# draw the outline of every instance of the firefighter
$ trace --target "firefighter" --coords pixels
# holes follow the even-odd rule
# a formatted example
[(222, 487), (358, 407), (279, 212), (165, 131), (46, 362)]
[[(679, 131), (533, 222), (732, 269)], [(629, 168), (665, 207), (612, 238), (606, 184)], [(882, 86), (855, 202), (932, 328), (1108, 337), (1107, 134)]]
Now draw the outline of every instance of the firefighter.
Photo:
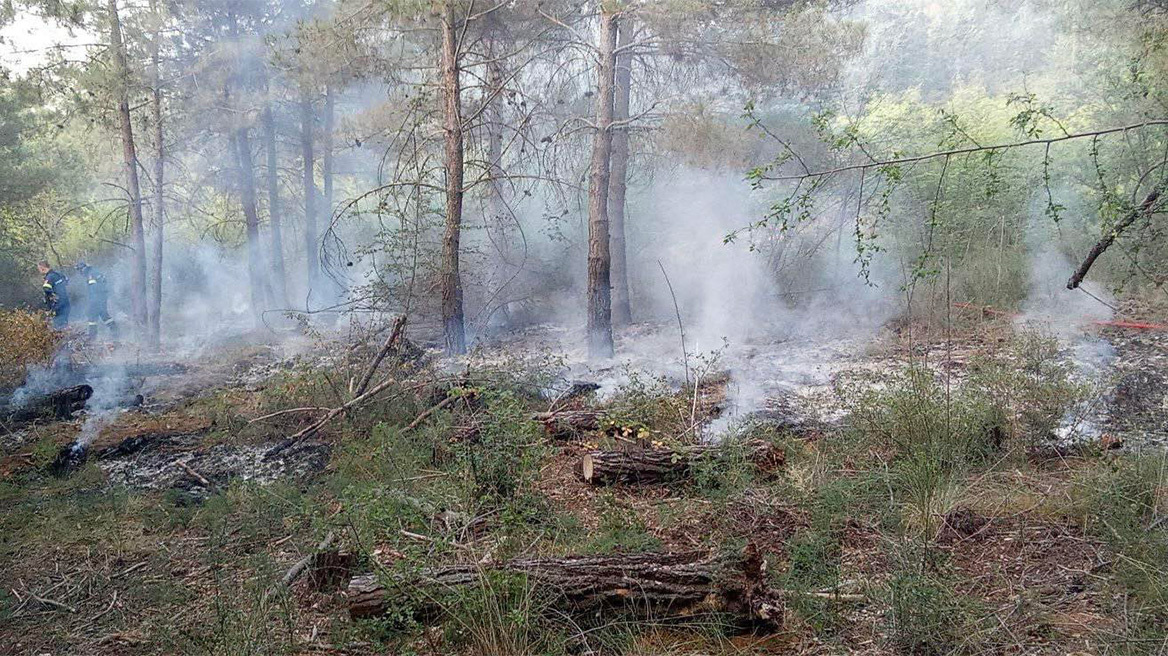
[(45, 308), (53, 315), (52, 326), (57, 329), (62, 329), (67, 326), (69, 319), (70, 304), (67, 289), (67, 277), (52, 269), (47, 260), (40, 260), (37, 265), (39, 272), (44, 276), (43, 283), (44, 300)]
[(109, 331), (111, 339), (116, 340), (118, 335), (116, 324), (108, 311), (108, 286), (106, 277), (98, 270), (82, 261), (77, 263), (76, 270), (85, 278), (87, 290), (87, 315), (88, 335), (91, 340), (97, 337), (99, 324), (104, 325)]

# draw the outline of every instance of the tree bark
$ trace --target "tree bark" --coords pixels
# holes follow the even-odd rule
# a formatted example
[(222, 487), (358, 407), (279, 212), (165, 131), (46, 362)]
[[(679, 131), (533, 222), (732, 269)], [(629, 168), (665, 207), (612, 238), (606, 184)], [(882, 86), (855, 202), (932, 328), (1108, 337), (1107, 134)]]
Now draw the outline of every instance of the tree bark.
[[(148, 344), (156, 349), (160, 346), (161, 334), (160, 330), (161, 312), (163, 251), (165, 210), (164, 190), (165, 156), (164, 130), (162, 120), (162, 95), (160, 65), (160, 30), (156, 28), (153, 33), (151, 44), (151, 63), (153, 84), (152, 95), (152, 107), (156, 153), (154, 171), (154, 200), (153, 265), (150, 284), (151, 289), (148, 312)], [(152, 0), (150, 4), (152, 12), (157, 12), (157, 2)]]
[(326, 218), (331, 217), (333, 208), (334, 172), (333, 141), (333, 134), (335, 127), (335, 98), (331, 84), (325, 86), (325, 94), (324, 123), (321, 138), (322, 142), (321, 147), (324, 204), (322, 213)]
[(137, 160), (129, 102), (129, 71), (116, 0), (108, 0), (107, 6), (110, 34), (110, 46), (114, 62), (115, 95), (118, 104), (117, 111), (123, 150), (123, 159), (130, 204), (129, 211), (131, 238), (133, 253), (131, 282), (133, 288), (131, 294), (133, 320), (140, 330), (147, 326), (147, 311), (146, 292), (147, 288), (146, 255), (141, 192), (137, 167)]
[(1096, 260), (1118, 237), (1140, 217), (1151, 213), (1160, 196), (1160, 186), (1150, 192), (1138, 208), (1134, 208), (1114, 225), (1100, 241), (1096, 243), (1088, 253), (1084, 260), (1068, 280), (1067, 289), (1072, 290), (1078, 288)]
[[(454, 593), (479, 584), (486, 573), (497, 572), (522, 576), (540, 592), (550, 594), (556, 607), (572, 613), (594, 613), (613, 607), (624, 608), (660, 619), (665, 614), (688, 616), (709, 613), (729, 613), (765, 628), (775, 629), (781, 625), (784, 605), (782, 597), (765, 584), (765, 564), (752, 546), (747, 546), (745, 557), (720, 560), (702, 553), (628, 554), (605, 556), (579, 556), (551, 559), (518, 559), (494, 565), (457, 565), (423, 572), (419, 582), (427, 599), (417, 611), (424, 616), (436, 616), (441, 610), (439, 594)], [(391, 608), (410, 603), (401, 593), (414, 585), (384, 587), (373, 574), (353, 578), (348, 588), (348, 604), (351, 618), (368, 618), (383, 615)]]
[(266, 176), (268, 203), (270, 250), (274, 303), (280, 307), (288, 307), (288, 302), (282, 241), (282, 223), (279, 197), (278, 154), (274, 119), (270, 103), (266, 102), (260, 118), (263, 126), (266, 154)]
[(305, 211), (305, 227), (304, 234), (306, 254), (308, 294), (318, 291), (320, 274), (319, 251), (317, 231), (317, 212), (316, 201), (314, 145), (314, 131), (313, 127), (314, 115), (312, 100), (306, 89), (302, 88), (300, 104), (302, 163), (302, 174)]
[(461, 110), (461, 89), (458, 35), (453, 2), (447, 0), (442, 21), (442, 55), (441, 59), (442, 85), (444, 94), (446, 195), (446, 211), (441, 260), (441, 291), (445, 346), (448, 353), (461, 354), (466, 352), (462, 288), (459, 268), (464, 176), (464, 143)]
[[(612, 292), (612, 321), (615, 326), (625, 326), (632, 322), (626, 255), (626, 230), (625, 226), (629, 148), (629, 133), (627, 124), (615, 129), (612, 134), (612, 157), (609, 204), (610, 224)], [(632, 27), (627, 17), (618, 21), (618, 50), (627, 49), (616, 55), (614, 102), (614, 121), (628, 121), (630, 114), (631, 76), (632, 57), (628, 50), (633, 40)]]
[(612, 127), (614, 107), (614, 94), (616, 15), (606, 8), (601, 17), (597, 75), (596, 114), (596, 130), (593, 137), (589, 192), (589, 235), (587, 317), (588, 352), (591, 359), (611, 358), (614, 354), (612, 330), (610, 241), (608, 208), (612, 141)]
[(254, 168), (251, 146), (247, 127), (239, 127), (231, 140), (235, 150), (239, 174), (240, 198), (245, 219), (248, 260), (248, 273), (251, 290), (251, 302), (253, 314), (258, 324), (262, 319), (262, 313), (268, 306), (264, 291), (267, 286), (262, 274), (266, 268), (263, 258), (263, 249), (260, 242), (258, 208)]
[(560, 411), (537, 413), (532, 415), (531, 419), (543, 425), (546, 433), (551, 438), (561, 440), (573, 439), (586, 432), (598, 430), (600, 426), (600, 419), (602, 412), (598, 410), (562, 410)]
[[(728, 450), (733, 447), (717, 445), (698, 445), (678, 450), (661, 449), (620, 451), (594, 451), (583, 456), (580, 465), (581, 476), (585, 482), (596, 485), (606, 485), (624, 483), (647, 485), (678, 481), (692, 476), (695, 464), (732, 453)], [(745, 445), (747, 457), (761, 473), (774, 474), (785, 464), (785, 453), (764, 441)]]
[(506, 172), (502, 165), (503, 149), (503, 113), (501, 109), (504, 99), (503, 92), (504, 76), (497, 39), (493, 37), (487, 40), (487, 106), (483, 112), (487, 135), (487, 165), (489, 178), (485, 203), (487, 214), (485, 227), (489, 232), (495, 258), (488, 290), (488, 301), (499, 302), (498, 308), (505, 324), (510, 322), (509, 302), (502, 295), (512, 275), (511, 264), (512, 248), (509, 226), (509, 213), (505, 196), (503, 181)]

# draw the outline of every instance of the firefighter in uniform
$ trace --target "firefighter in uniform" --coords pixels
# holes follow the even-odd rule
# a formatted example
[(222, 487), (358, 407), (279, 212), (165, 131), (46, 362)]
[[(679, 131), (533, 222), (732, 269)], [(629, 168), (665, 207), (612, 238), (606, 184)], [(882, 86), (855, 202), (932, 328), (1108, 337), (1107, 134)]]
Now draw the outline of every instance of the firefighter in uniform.
[(108, 311), (108, 286), (106, 278), (100, 271), (82, 261), (77, 263), (76, 268), (86, 281), (87, 293), (87, 306), (88, 334), (90, 339), (96, 339), (100, 323), (109, 330), (111, 338), (116, 340), (118, 333), (116, 325)]
[(38, 270), (44, 277), (43, 281), (44, 305), (53, 317), (52, 324), (55, 329), (62, 329), (67, 326), (69, 319), (70, 306), (67, 288), (67, 277), (53, 269), (46, 260), (42, 260), (38, 262)]

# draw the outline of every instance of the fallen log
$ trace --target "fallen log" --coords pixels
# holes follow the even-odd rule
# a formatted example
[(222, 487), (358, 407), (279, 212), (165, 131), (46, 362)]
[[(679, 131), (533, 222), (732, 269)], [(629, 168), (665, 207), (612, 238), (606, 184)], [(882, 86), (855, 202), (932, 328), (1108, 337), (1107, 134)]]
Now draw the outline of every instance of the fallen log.
[(583, 456), (580, 465), (580, 473), (585, 482), (596, 485), (607, 485), (619, 483), (654, 484), (678, 481), (692, 476), (695, 464), (731, 454), (735, 448), (744, 448), (746, 457), (761, 472), (771, 476), (785, 464), (785, 455), (783, 451), (768, 443), (760, 441), (739, 446), (729, 445), (697, 445), (680, 449), (655, 449), (612, 451), (593, 451)]
[(349, 584), (347, 594), (350, 616), (356, 619), (382, 616), (391, 608), (400, 609), (414, 603), (413, 610), (423, 617), (441, 615), (443, 593), (456, 592), (478, 584), (491, 572), (522, 576), (539, 592), (548, 594), (553, 604), (569, 613), (593, 613), (610, 608), (621, 608), (661, 618), (663, 613), (688, 616), (706, 613), (728, 613), (759, 627), (775, 629), (782, 625), (783, 598), (765, 584), (765, 563), (750, 544), (741, 559), (720, 560), (703, 553), (628, 554), (606, 556), (580, 556), (552, 559), (517, 559), (494, 565), (459, 565), (430, 570), (412, 582), (400, 581), (388, 587), (371, 574), (356, 577)]
[(561, 407), (569, 402), (586, 396), (600, 389), (600, 385), (591, 381), (575, 380), (570, 382), (570, 387), (565, 391), (550, 395), (546, 394), (542, 395), (544, 399), (551, 402), (551, 409), (555, 410), (557, 405)]
[(82, 409), (93, 394), (93, 388), (88, 385), (78, 385), (57, 390), (46, 395), (35, 397), (17, 407), (10, 407), (6, 413), (7, 422), (15, 424), (27, 423), (41, 419), (68, 419), (74, 411)]
[(531, 420), (542, 424), (547, 435), (553, 439), (566, 440), (579, 437), (583, 433), (598, 430), (600, 426), (600, 421), (603, 413), (599, 410), (585, 409), (587, 410), (564, 410), (532, 414)]

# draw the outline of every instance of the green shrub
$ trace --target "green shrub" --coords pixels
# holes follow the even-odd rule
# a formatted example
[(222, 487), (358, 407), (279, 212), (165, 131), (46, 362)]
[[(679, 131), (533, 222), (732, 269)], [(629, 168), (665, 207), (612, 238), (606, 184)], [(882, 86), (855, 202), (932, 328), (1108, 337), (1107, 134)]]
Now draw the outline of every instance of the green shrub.
[(478, 439), (463, 441), (456, 445), (456, 454), (460, 479), (468, 508), (479, 507), (488, 509), (499, 508), (517, 499), (522, 499), (536, 480), (544, 450), (537, 426), (529, 417), (529, 411), (514, 393), (508, 391), (480, 390), (480, 396), (486, 408), (480, 427)]
[(915, 656), (932, 656), (944, 654), (976, 652), (973, 638), (978, 618), (983, 615), (971, 600), (961, 597), (943, 580), (934, 576), (911, 572), (900, 572), (889, 581), (887, 590), (889, 606), (888, 617), (890, 638), (893, 646), (898, 652)]
[(1105, 541), (1116, 554), (1112, 562), (1114, 581), (1119, 587), (1122, 608), (1117, 608), (1127, 619), (1125, 626), (1130, 638), (1165, 640), (1168, 636), (1168, 529), (1163, 518), (1168, 517), (1168, 455), (1162, 453), (1123, 456), (1080, 478), (1073, 489), (1073, 511), (1087, 532)]
[(550, 600), (523, 576), (500, 573), (485, 573), (478, 578), (477, 583), (460, 590), (443, 601), (445, 618), (444, 637), (450, 645), (471, 654), (506, 656), (530, 656), (534, 654), (561, 654), (566, 652), (564, 635), (551, 610)]

